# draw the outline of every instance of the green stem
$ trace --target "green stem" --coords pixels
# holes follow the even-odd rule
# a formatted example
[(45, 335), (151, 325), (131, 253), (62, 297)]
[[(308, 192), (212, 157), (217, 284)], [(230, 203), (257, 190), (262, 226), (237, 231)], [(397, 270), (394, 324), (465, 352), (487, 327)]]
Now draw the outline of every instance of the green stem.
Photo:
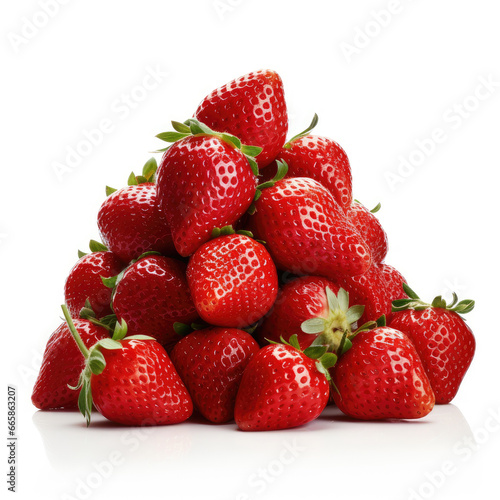
[(72, 319), (67, 308), (64, 303), (61, 307), (66, 321), (70, 331), (73, 337), (81, 352), (85, 359), (88, 359), (89, 353), (73, 323)]

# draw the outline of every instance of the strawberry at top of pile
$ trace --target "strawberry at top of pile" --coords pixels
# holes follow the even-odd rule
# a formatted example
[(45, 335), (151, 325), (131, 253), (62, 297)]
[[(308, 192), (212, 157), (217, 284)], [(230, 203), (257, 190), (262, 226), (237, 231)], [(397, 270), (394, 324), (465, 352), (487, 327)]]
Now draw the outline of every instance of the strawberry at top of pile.
[(316, 114), (308, 128), (287, 141), (288, 120), (282, 80), (276, 72), (268, 70), (250, 73), (211, 92), (186, 122), (172, 121), (172, 130), (157, 135), (168, 144), (159, 163), (151, 157), (138, 175), (131, 173), (126, 188), (106, 188), (107, 197), (96, 216), (102, 243), (91, 239), (89, 253), (81, 253), (65, 284), (64, 321), (49, 339), (31, 399), (39, 409), (79, 408), (89, 425), (93, 407), (111, 421), (125, 425), (158, 425), (184, 422), (195, 411), (214, 424), (234, 421), (240, 429), (249, 431), (282, 429), (303, 425), (318, 417), (330, 402), (350, 417), (367, 420), (424, 418), (435, 405), (452, 401), (474, 356), (475, 338), (461, 315), (473, 310), (474, 301), (454, 299), (449, 305), (439, 296), (427, 304), (410, 288), (399, 271), (385, 263), (389, 240), (375, 213), (353, 199), (351, 167), (345, 151), (332, 139), (310, 134), (318, 121)]

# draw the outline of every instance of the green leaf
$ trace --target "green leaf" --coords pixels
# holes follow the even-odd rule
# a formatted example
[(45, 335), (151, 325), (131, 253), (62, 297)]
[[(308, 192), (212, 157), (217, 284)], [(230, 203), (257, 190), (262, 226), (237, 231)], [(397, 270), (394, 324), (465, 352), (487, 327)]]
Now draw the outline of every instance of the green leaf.
[(286, 175), (288, 171), (288, 166), (286, 162), (277, 160), (277, 171), (274, 177), (270, 180), (258, 185), (256, 195), (254, 201), (260, 198), (260, 193), (257, 197), (257, 193), (258, 193), (267, 188), (273, 187), (277, 182), (283, 179)]
[(121, 343), (117, 340), (116, 340), (109, 338), (105, 338), (107, 339), (103, 339), (98, 342), (98, 345), (105, 349), (109, 350), (120, 349), (123, 347)]
[(87, 427), (90, 425), (92, 409), (92, 397), (90, 380), (87, 378), (83, 381), (79, 395), (78, 402), (78, 406), (80, 411), (85, 418)]
[(204, 134), (213, 135), (214, 131), (204, 124), (195, 119), (189, 119), (186, 124), (188, 124), (190, 128), (192, 135)]
[(293, 347), (300, 351), (300, 343), (299, 345), (297, 334), (293, 334), (289, 339), (289, 344)]
[(191, 135), (190, 133), (168, 132), (164, 132), (156, 135), (157, 138), (164, 141), (169, 143), (173, 143), (185, 138)]
[(254, 158), (254, 157), (247, 155), (245, 155), (246, 158), (250, 165), (252, 172), (255, 176), (258, 176), (259, 174), (259, 169), (258, 164)]
[(127, 183), (129, 185), (127, 186), (138, 185), (138, 182), (135, 174), (133, 172), (129, 175)]
[(408, 284), (403, 282), (402, 286), (404, 291), (408, 297), (413, 298), (411, 299), (419, 300), (420, 298), (410, 287)]
[(330, 312), (340, 309), (340, 305), (337, 297), (333, 291), (328, 287), (326, 287), (325, 292), (326, 290), (326, 295), (329, 307)]
[(175, 332), (175, 333), (181, 336), (185, 336), (192, 332), (193, 331), (190, 325), (178, 322), (173, 323), (173, 328)]
[(327, 369), (332, 368), (336, 363), (338, 359), (338, 356), (334, 353), (327, 352), (321, 356), (319, 360), (323, 366)]
[(304, 333), (311, 334), (318, 334), (323, 332), (326, 326), (326, 322), (324, 318), (316, 317), (304, 321), (301, 325), (301, 329)]
[(153, 337), (146, 335), (141, 334), (137, 334), (137, 335), (128, 336), (127, 335), (126, 340), (142, 340), (151, 341), (155, 341), (157, 340)]
[(103, 244), (95, 240), (90, 240), (89, 245), (89, 247), (92, 253), (97, 252), (104, 251), (108, 251), (108, 248)]
[(341, 345), (341, 347), (339, 350), (341, 355), (348, 351), (352, 346), (352, 343), (350, 339), (346, 337)]
[(122, 320), (121, 323), (119, 322), (116, 323), (114, 332), (112, 338), (113, 340), (117, 340), (118, 341), (122, 339), (126, 336), (128, 329), (125, 320)]
[[(92, 374), (97, 375), (101, 374), (106, 366), (106, 362), (104, 357), (102, 353), (97, 349), (93, 349), (90, 354), (88, 364)], [(106, 340), (111, 340), (110, 338)]]
[(318, 359), (322, 357), (326, 352), (328, 347), (324, 346), (311, 346), (307, 348), (302, 352), (311, 359)]
[(470, 312), (474, 309), (475, 305), (475, 301), (473, 300), (467, 299), (458, 303), (452, 310), (460, 314), (465, 314)]
[(356, 305), (349, 308), (346, 313), (346, 319), (349, 324), (351, 324), (357, 321), (362, 317), (365, 307), (364, 305)]
[(320, 361), (317, 361), (315, 365), (317, 370), (324, 375), (329, 382), (331, 379), (331, 377), (328, 370), (324, 367)]
[(309, 126), (303, 131), (293, 137), (284, 145), (284, 148), (287, 149), (291, 148), (292, 144), (291, 143), (296, 140), (302, 137), (307, 135), (309, 132), (315, 128), (317, 124), (319, 119), (317, 114), (315, 113), (313, 118)]
[(387, 323), (385, 314), (383, 314), (375, 322), (377, 327), (381, 327), (386, 326)]
[(240, 230), (236, 231), (236, 234), (241, 235), (243, 235), (253, 239), (254, 237), (253, 233), (251, 231), (243, 230)]
[(431, 304), (431, 307), (437, 308), (441, 308), (446, 309), (447, 305), (445, 300), (441, 297), (443, 296), (438, 296), (434, 298)]
[(117, 191), (117, 189), (107, 186), (106, 187), (106, 196), (110, 196), (113, 193)]
[(87, 255), (86, 253), (81, 251), (82, 250), (78, 250), (78, 258), (80, 259), (86, 255)]
[(381, 207), (381, 203), (379, 202), (374, 208), (369, 211), (373, 214), (374, 214), (378, 212), (379, 211)]
[(344, 289), (340, 288), (338, 292), (337, 297), (338, 303), (341, 310), (347, 312), (349, 308), (349, 296), (348, 292)]
[(262, 147), (246, 145), (244, 145), (240, 147), (243, 154), (256, 158), (255, 157), (257, 156), (261, 153), (263, 149)]
[(223, 141), (236, 148), (239, 149), (241, 148), (241, 141), (236, 137), (230, 134), (225, 133), (221, 133), (221, 138)]
[(112, 289), (115, 288), (115, 287), (117, 283), (118, 275), (117, 276), (107, 277), (105, 277), (101, 276), (101, 280), (103, 284), (107, 287)]
[(171, 121), (172, 126), (174, 129), (176, 131), (183, 134), (190, 134), (190, 127), (180, 122), (175, 121)]

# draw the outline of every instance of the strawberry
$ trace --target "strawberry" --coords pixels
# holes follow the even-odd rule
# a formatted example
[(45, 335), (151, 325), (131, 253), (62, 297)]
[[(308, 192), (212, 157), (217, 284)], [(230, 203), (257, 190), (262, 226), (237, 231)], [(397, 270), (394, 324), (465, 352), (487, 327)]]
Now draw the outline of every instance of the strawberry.
[[(84, 366), (84, 361), (78, 348), (75, 344), (70, 331), (66, 323), (62, 323), (49, 338), (43, 357), (40, 371), (33, 389), (32, 401), (35, 406), (42, 410), (65, 408), (77, 408), (78, 394), (70, 389), (67, 385), (76, 385), (80, 374)], [(86, 320), (74, 319), (74, 326), (78, 332), (86, 348), (89, 348), (97, 342), (110, 336), (105, 328), (97, 326)]]
[(251, 227), (257, 238), (266, 241), (268, 249), (278, 268), (297, 274), (313, 274), (323, 276), (334, 280), (339, 273), (350, 276), (362, 274), (368, 270), (371, 264), (370, 250), (367, 245), (344, 215), (343, 211), (328, 190), (317, 181), (307, 178), (291, 178), (278, 181), (271, 187), (258, 191), (262, 194), (255, 203), (255, 212), (250, 221)]
[(205, 97), (196, 111), (195, 116), (198, 120), (215, 130), (232, 134), (240, 138), (243, 143), (261, 147), (262, 151), (256, 158), (260, 168), (265, 167), (276, 157), (285, 142), (288, 128), (287, 110), (284, 95), (282, 80), (276, 72), (269, 70), (262, 70), (245, 75), (215, 90)]
[(278, 293), (278, 282), (276, 269), (270, 255), (262, 244), (243, 234), (228, 234), (214, 239), (201, 246), (190, 259), (187, 271), (187, 278), (195, 306), (201, 318), (212, 325), (242, 328), (256, 322), (272, 307)]
[(191, 398), (163, 347), (150, 337), (140, 335), (123, 338), (128, 334), (125, 322), (117, 323), (112, 337), (100, 341), (88, 348), (83, 343), (65, 306), (62, 306), (67, 324), (85, 362), (84, 368), (74, 389), (80, 391), (78, 397), (78, 406), (89, 426), (93, 405), (106, 418), (118, 424), (133, 426), (175, 424), (183, 421), (191, 416), (193, 409)]
[(235, 421), (240, 429), (246, 431), (278, 430), (296, 427), (307, 423), (318, 417), (328, 403), (329, 394), (328, 369), (337, 357), (332, 353), (326, 353), (325, 347), (309, 348), (309, 352), (319, 359), (311, 359), (306, 353), (301, 351), (296, 338), (292, 336), (289, 343), (268, 345), (260, 350), (251, 360), (244, 372), (237, 395), (235, 407)]
[(392, 301), (398, 299), (406, 297), (402, 285), (405, 281), (404, 277), (394, 268), (386, 264), (382, 264), (374, 265), (362, 275), (349, 277), (344, 275), (338, 275), (338, 282), (349, 294), (353, 303), (365, 305), (364, 315), (360, 318), (362, 322), (375, 321), (382, 315), (385, 315), (389, 319), (391, 315)]
[(251, 154), (258, 152), (260, 148), (245, 146), (235, 137), (227, 134), (218, 134), (195, 120), (189, 120), (184, 124), (172, 122), (175, 129), (182, 132), (166, 132), (157, 136), (168, 142), (177, 141), (166, 150), (159, 168), (157, 183), (159, 200), (171, 230), (175, 246), (180, 255), (188, 256), (195, 252), (203, 243), (209, 240), (213, 229), (233, 224), (246, 212), (253, 200), (256, 190), (257, 165)]
[(431, 304), (425, 303), (405, 284), (405, 291), (409, 298), (393, 301), (393, 315), (389, 325), (404, 332), (414, 344), (419, 354), (436, 396), (436, 404), (446, 404), (453, 400), (466, 373), (472, 361), (475, 351), (475, 339), (471, 330), (460, 315), (470, 312), (474, 307), (474, 300), (464, 300), (459, 302), (455, 293), (453, 303), (447, 304), (440, 295), (434, 299)]
[(368, 245), (371, 251), (373, 262), (377, 264), (381, 263), (386, 257), (388, 249), (388, 244), (387, 235), (379, 221), (374, 214), (381, 208), (379, 203), (374, 209), (369, 210), (356, 200), (347, 210), (346, 214), (348, 218), (355, 227), (361, 236)]
[(295, 279), (282, 287), (272, 310), (258, 330), (258, 338), (263, 345), (267, 341), (278, 342), (281, 336), (286, 339), (296, 334), (301, 349), (307, 348), (321, 334), (323, 338), (321, 344), (338, 345), (344, 333), (351, 334), (353, 330), (350, 326), (357, 321), (363, 312), (363, 307), (348, 308), (349, 299), (345, 291), (340, 292), (340, 287), (333, 282), (322, 277), (308, 276)]
[(198, 411), (208, 420), (215, 423), (224, 423), (233, 419), (236, 395), (243, 372), (250, 360), (260, 348), (251, 335), (244, 331), (232, 328), (221, 328), (215, 327), (193, 332), (180, 340), (175, 346), (171, 354), (171, 359), (188, 390)]
[(364, 420), (372, 420), (396, 418), (403, 419), (414, 419), (423, 417), (431, 411), (435, 402), (435, 397), (421, 361), (414, 346), (405, 334), (392, 328), (383, 326), (360, 333), (351, 339), (352, 345), (339, 359), (335, 366), (330, 370), (333, 384), (337, 388), (332, 393), (335, 403), (343, 413), (351, 417)]
[(123, 262), (127, 263), (148, 251), (156, 251), (165, 255), (172, 256), (176, 255), (171, 233), (164, 214), (159, 206), (156, 185), (148, 180), (153, 180), (156, 169), (156, 161), (152, 159), (146, 163), (143, 173), (149, 177), (130, 175), (128, 187), (117, 190), (107, 188), (108, 197), (100, 208), (97, 221), (102, 240), (108, 248), (120, 258)]
[(186, 266), (183, 262), (167, 257), (155, 255), (147, 255), (128, 267), (123, 274), (116, 279), (114, 294), (113, 299), (113, 308), (119, 322), (125, 320), (131, 335), (148, 335), (155, 338), (159, 343), (168, 348), (180, 338), (174, 330), (174, 322), (190, 323), (196, 320), (198, 316), (191, 298), (185, 274)]
[(89, 254), (78, 253), (81, 257), (77, 263), (70, 272), (66, 280), (64, 289), (65, 301), (72, 316), (78, 318), (81, 310), (86, 304), (87, 299), (97, 318), (112, 314), (110, 305), (111, 299), (111, 290), (103, 284), (101, 277), (108, 278), (119, 274), (122, 270), (124, 265), (116, 255), (109, 251), (105, 251), (107, 248), (92, 240), (90, 243), (91, 249), (95, 249)]

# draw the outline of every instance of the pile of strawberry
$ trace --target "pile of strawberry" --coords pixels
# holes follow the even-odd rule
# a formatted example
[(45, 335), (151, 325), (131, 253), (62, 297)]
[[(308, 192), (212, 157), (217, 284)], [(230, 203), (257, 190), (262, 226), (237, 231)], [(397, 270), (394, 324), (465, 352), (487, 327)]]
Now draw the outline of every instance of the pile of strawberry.
[(287, 141), (288, 123), (282, 80), (274, 71), (258, 71), (237, 79), (207, 95), (191, 118), (157, 137), (169, 143), (158, 166), (154, 158), (147, 162), (140, 175), (130, 174), (127, 187), (106, 190), (108, 197), (99, 210), (97, 221), (102, 243), (91, 241), (89, 254), (83, 254), (65, 281), (64, 322), (49, 339), (31, 401), (40, 409), (79, 408), (89, 424), (93, 406), (110, 421), (128, 425), (176, 424), (190, 418), (194, 409), (209, 422), (222, 423), (234, 420), (241, 430), (269, 430), (295, 427), (316, 419), (330, 401), (347, 415), (357, 419), (420, 418), (428, 414), (435, 405), (452, 401), (472, 360), (475, 348), (474, 335), (461, 317), (475, 306), (471, 300), (445, 302), (439, 295), (429, 304), (420, 299), (397, 270), (383, 262), (387, 253), (387, 236), (374, 213), (353, 199), (351, 169), (345, 151), (331, 139), (310, 135), (318, 117), (304, 132)]

